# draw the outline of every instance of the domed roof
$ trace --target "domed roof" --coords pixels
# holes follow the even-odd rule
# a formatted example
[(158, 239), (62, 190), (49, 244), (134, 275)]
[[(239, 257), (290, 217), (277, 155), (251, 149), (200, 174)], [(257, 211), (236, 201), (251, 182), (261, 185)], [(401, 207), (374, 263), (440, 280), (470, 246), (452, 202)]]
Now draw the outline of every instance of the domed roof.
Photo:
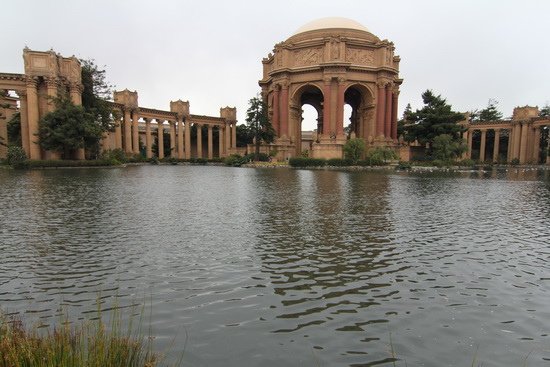
[(294, 32), (293, 35), (295, 35), (306, 32), (311, 31), (325, 29), (352, 29), (371, 33), (370, 30), (358, 22), (347, 18), (339, 17), (327, 17), (325, 18), (321, 18), (310, 22), (304, 25)]

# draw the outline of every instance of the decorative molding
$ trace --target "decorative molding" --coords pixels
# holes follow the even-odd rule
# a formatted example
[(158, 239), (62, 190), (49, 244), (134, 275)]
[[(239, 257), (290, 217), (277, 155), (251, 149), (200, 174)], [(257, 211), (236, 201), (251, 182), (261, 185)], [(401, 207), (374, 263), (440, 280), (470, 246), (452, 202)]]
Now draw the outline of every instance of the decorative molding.
[(356, 64), (369, 65), (374, 65), (374, 50), (368, 50), (353, 48), (346, 48), (346, 61)]
[(294, 66), (306, 66), (320, 63), (323, 58), (323, 49), (319, 47), (317, 48), (310, 48), (295, 50), (294, 53)]

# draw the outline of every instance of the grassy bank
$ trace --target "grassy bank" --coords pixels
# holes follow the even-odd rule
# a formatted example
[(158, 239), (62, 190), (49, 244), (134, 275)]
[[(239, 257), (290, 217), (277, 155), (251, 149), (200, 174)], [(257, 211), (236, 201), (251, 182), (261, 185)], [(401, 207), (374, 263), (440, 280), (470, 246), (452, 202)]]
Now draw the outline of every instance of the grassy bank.
[(137, 328), (130, 319), (129, 326), (123, 330), (120, 313), (113, 313), (109, 324), (105, 324), (100, 317), (94, 321), (83, 322), (72, 326), (67, 320), (52, 328), (46, 329), (34, 327), (26, 327), (21, 320), (0, 315), (0, 367), (25, 367), (29, 366), (52, 367), (76, 367), (80, 366), (99, 367), (111, 366), (146, 367), (155, 367), (161, 362), (161, 354), (153, 352), (152, 337), (144, 335), (141, 329), (141, 322), (137, 323)]

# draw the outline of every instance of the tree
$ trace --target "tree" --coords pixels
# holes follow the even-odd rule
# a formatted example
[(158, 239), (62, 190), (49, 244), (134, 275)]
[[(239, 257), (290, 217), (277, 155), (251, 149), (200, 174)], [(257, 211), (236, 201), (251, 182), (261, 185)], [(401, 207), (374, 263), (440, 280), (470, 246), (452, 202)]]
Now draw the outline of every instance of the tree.
[(22, 145), (21, 136), (21, 125), (20, 112), (16, 112), (8, 122), (7, 125), (8, 141), (9, 145), (15, 145), (20, 146)]
[(543, 106), (539, 112), (539, 116), (542, 117), (550, 117), (550, 105), (547, 103), (544, 107)]
[(401, 118), (398, 122), (397, 131), (397, 136), (399, 137), (404, 135), (404, 126), (408, 124), (413, 122), (409, 119), (412, 113), (412, 109), (410, 103), (408, 103), (403, 113), (402, 120)]
[(360, 160), (365, 151), (366, 147), (364, 140), (359, 138), (349, 139), (343, 147), (344, 153), (345, 158), (349, 160), (355, 164), (359, 160)]
[(446, 102), (446, 100), (439, 95), (436, 96), (431, 90), (427, 90), (422, 95), (424, 107), (413, 112), (408, 115), (408, 120), (412, 122), (403, 127), (405, 140), (409, 142), (417, 141), (423, 145), (427, 145), (430, 152), (435, 137), (444, 134), (450, 135), (454, 141), (461, 138), (461, 133), (466, 129), (457, 123), (461, 121), (465, 118), (463, 114), (452, 110), (452, 106)]
[(479, 111), (475, 110), (471, 115), (471, 121), (496, 121), (501, 120), (503, 116), (501, 112), (497, 110), (498, 101), (493, 99), (489, 99), (487, 107)]
[(102, 136), (103, 130), (102, 126), (98, 124), (93, 114), (89, 112), (82, 106), (78, 106), (73, 104), (66, 95), (62, 95), (55, 99), (56, 110), (46, 114), (39, 122), (39, 144), (43, 149), (63, 153), (65, 159), (70, 157), (74, 151), (80, 148), (87, 148), (97, 146)]
[(463, 153), (467, 150), (467, 146), (463, 139), (453, 139), (453, 137), (447, 134), (442, 134), (434, 138), (433, 143), (433, 158), (445, 161), (450, 161), (459, 157)]
[(98, 68), (93, 59), (88, 60), (81, 60), (81, 75), (83, 88), (82, 95), (82, 105), (86, 111), (94, 116), (94, 120), (101, 126), (104, 131), (112, 130), (113, 126), (112, 115), (113, 111), (111, 102), (109, 102), (112, 96), (112, 86), (107, 82), (105, 77), (106, 71)]
[(274, 130), (268, 118), (266, 104), (259, 95), (249, 100), (249, 106), (246, 119), (248, 127), (255, 139), (255, 160), (259, 161), (259, 153), (261, 142), (269, 143), (273, 142), (275, 135)]
[(254, 133), (250, 130), (248, 126), (244, 124), (241, 124), (236, 126), (236, 142), (237, 147), (245, 147), (249, 144), (252, 144), (253, 142), (254, 137)]

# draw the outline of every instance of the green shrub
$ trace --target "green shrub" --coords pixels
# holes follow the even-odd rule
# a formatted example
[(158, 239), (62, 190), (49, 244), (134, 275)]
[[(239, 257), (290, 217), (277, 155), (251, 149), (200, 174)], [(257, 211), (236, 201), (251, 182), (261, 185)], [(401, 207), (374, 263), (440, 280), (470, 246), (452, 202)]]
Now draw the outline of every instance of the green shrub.
[(410, 162), (406, 161), (399, 161), (397, 166), (396, 169), (399, 170), (410, 170), (412, 168), (412, 164)]
[(158, 165), (159, 164), (159, 160), (157, 156), (152, 156), (154, 157), (150, 158), (149, 162), (154, 165)]
[(353, 160), (348, 159), (334, 158), (326, 160), (326, 165), (328, 166), (339, 167), (346, 166), (350, 166), (354, 164)]
[(52, 168), (75, 167), (93, 167), (110, 166), (122, 164), (115, 159), (100, 159), (96, 160), (33, 160), (28, 162), (28, 168)]
[(231, 154), (231, 155), (225, 158), (224, 163), (229, 166), (238, 167), (248, 162), (248, 160), (244, 157), (238, 154)]
[(139, 153), (135, 153), (126, 160), (130, 163), (137, 163), (146, 162), (147, 160), (147, 158)]
[[(264, 153), (259, 153), (258, 157), (258, 161), (264, 162), (268, 162), (270, 158), (270, 157), (268, 154)], [(252, 153), (244, 156), (246, 157), (248, 161), (254, 161), (255, 159), (255, 155), (256, 154)]]
[(432, 161), (432, 165), (436, 167), (447, 167), (452, 165), (452, 161), (449, 160), (435, 159)]
[(8, 147), (7, 158), (6, 160), (9, 165), (16, 169), (19, 169), (28, 167), (29, 162), (25, 153), (22, 147), (13, 145)]
[(107, 160), (115, 160), (121, 163), (125, 163), (129, 160), (128, 159), (125, 152), (122, 149), (119, 148), (111, 150), (107, 150), (102, 153), (101, 158)]
[(366, 149), (366, 145), (363, 139), (358, 138), (354, 138), (347, 141), (343, 147), (344, 153), (345, 158), (350, 161), (354, 163), (361, 159)]
[(519, 165), (520, 162), (518, 158), (515, 158), (511, 160), (510, 163), (510, 164), (514, 166)]
[(473, 167), (475, 165), (475, 161), (471, 159), (464, 159), (456, 163), (460, 166), (467, 167)]
[(294, 157), (289, 159), (289, 165), (293, 167), (321, 167), (326, 165), (327, 161), (324, 159), (311, 158), (299, 157)]
[(393, 149), (386, 147), (378, 147), (368, 151), (367, 156), (365, 160), (369, 162), (369, 165), (376, 166), (387, 165), (390, 160), (394, 160), (398, 159), (397, 153)]

